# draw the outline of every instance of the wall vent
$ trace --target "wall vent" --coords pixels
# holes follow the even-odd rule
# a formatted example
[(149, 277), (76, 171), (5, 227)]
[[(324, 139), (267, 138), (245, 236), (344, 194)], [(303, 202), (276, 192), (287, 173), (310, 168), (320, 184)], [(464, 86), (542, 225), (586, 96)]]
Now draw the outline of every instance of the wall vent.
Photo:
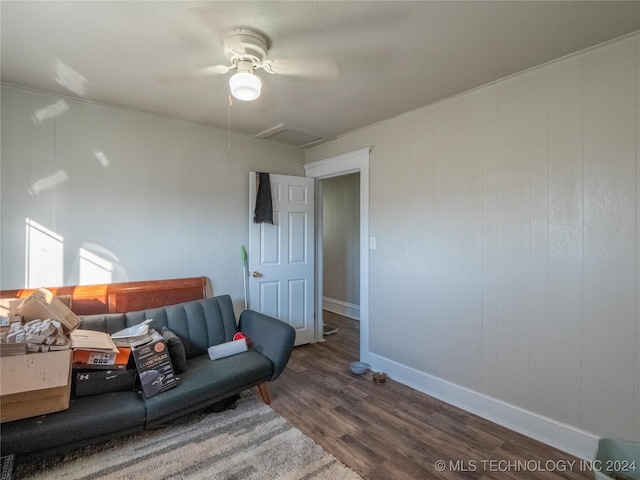
[(255, 135), (255, 138), (276, 141), (296, 146), (300, 148), (305, 148), (330, 140), (327, 136), (301, 129), (289, 126), (282, 123), (278, 125)]

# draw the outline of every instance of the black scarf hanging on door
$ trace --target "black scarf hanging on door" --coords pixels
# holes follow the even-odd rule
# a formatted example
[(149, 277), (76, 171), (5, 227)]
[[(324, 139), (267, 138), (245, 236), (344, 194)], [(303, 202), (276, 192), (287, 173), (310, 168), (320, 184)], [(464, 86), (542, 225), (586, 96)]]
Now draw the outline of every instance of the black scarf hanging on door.
[(257, 188), (256, 203), (254, 211), (254, 223), (266, 223), (273, 224), (273, 212), (272, 197), (270, 183), (270, 177), (269, 173), (257, 172), (256, 175)]

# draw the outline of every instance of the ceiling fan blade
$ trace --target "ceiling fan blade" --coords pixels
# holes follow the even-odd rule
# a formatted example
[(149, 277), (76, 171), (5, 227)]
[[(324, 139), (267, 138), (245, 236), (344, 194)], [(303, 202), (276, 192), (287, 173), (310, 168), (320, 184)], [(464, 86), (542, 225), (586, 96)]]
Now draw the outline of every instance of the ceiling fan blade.
[(219, 64), (219, 65), (210, 66), (200, 70), (202, 76), (209, 76), (225, 74), (235, 67), (228, 65), (223, 65)]
[(275, 60), (268, 60), (264, 62), (264, 68), (267, 72), (282, 75), (298, 76), (299, 77), (324, 80), (334, 80), (338, 78), (340, 73), (338, 65), (334, 59), (330, 58), (301, 58), (297, 59)]
[(199, 79), (228, 73), (234, 67), (225, 65), (216, 65), (204, 68), (172, 75), (166, 75), (159, 78), (160, 83), (169, 84), (176, 84)]
[(188, 10), (200, 17), (201, 20), (214, 35), (217, 40), (222, 44), (225, 40), (226, 34), (235, 23), (232, 15), (219, 5), (214, 6), (210, 5), (205, 6), (193, 7)]

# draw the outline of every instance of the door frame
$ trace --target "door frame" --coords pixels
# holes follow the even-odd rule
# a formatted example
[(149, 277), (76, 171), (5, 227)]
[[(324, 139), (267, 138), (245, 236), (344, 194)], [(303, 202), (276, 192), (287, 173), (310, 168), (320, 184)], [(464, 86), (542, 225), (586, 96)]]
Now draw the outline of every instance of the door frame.
[(315, 221), (316, 249), (315, 261), (316, 281), (315, 307), (316, 323), (316, 341), (323, 341), (322, 300), (323, 296), (322, 283), (323, 278), (322, 265), (322, 190), (319, 180), (354, 173), (360, 173), (360, 359), (365, 362), (369, 361), (369, 156), (371, 147), (361, 149), (304, 165), (305, 176), (314, 178), (316, 182), (316, 217)]

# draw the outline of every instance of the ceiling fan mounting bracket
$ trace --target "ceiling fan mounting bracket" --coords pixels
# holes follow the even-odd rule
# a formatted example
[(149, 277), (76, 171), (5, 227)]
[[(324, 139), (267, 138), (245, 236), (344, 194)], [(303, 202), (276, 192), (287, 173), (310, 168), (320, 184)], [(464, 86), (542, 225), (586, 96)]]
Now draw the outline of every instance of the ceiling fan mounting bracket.
[(227, 34), (224, 46), (224, 52), (228, 59), (235, 65), (239, 62), (244, 61), (250, 61), (256, 69), (266, 60), (268, 51), (268, 46), (266, 38), (262, 35), (252, 30), (241, 28), (237, 28), (232, 30)]

